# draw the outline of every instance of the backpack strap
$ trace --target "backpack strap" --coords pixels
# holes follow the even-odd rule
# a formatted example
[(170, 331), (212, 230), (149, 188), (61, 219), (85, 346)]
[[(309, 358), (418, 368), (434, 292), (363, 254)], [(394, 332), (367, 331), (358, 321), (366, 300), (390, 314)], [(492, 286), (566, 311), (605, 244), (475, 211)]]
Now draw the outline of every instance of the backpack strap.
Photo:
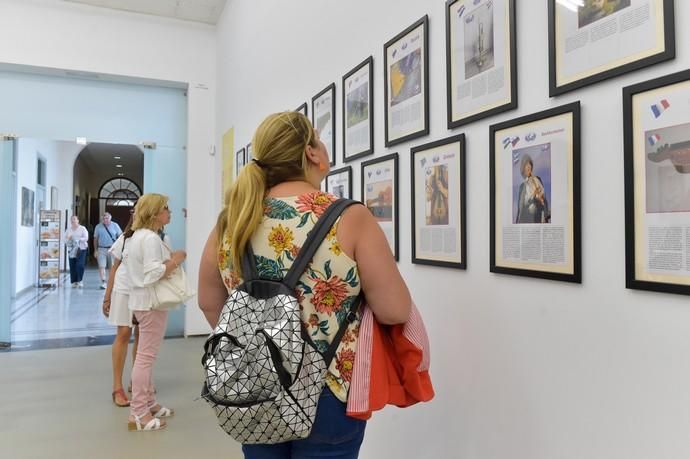
[(300, 278), (313, 258), (314, 255), (335, 222), (345, 209), (354, 204), (360, 204), (357, 201), (341, 198), (332, 203), (324, 212), (320, 217), (315, 225), (309, 233), (295, 260), (283, 279), (283, 284), (294, 290)]
[(250, 242), (248, 241), (241, 261), (242, 271), (242, 276), (245, 282), (259, 279), (258, 273), (256, 267), (256, 263), (254, 253)]

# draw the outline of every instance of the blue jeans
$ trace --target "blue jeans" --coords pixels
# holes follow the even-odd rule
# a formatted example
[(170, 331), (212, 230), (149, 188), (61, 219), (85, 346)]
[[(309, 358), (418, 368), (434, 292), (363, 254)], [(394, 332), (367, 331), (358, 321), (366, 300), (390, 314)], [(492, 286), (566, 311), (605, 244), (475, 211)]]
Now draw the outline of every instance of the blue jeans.
[(88, 250), (80, 250), (79, 255), (75, 258), (69, 258), (70, 275), (70, 279), (71, 283), (80, 282), (82, 281), (84, 274), (86, 259), (87, 254)]
[(341, 459), (356, 459), (364, 436), (366, 421), (358, 420), (345, 415), (346, 405), (335, 397), (333, 393), (325, 386), (320, 397), (315, 422), (310, 435), (306, 439), (276, 444), (260, 444), (252, 445), (246, 444), (242, 446), (245, 459), (314, 459), (318, 458)]

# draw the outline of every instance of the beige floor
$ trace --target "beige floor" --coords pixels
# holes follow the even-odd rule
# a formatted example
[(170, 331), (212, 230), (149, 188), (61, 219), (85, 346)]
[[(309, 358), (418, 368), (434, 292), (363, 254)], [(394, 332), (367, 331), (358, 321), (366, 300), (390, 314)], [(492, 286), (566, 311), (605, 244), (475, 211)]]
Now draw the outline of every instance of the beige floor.
[(211, 407), (202, 399), (196, 400), (201, 388), (201, 358), (203, 338), (165, 340), (154, 373), (160, 401), (177, 410), (166, 430), (158, 432), (132, 433), (127, 431), (128, 408), (116, 408), (110, 401), (111, 383), (110, 346), (102, 346), (36, 351), (25, 351), (0, 353), (0, 459), (123, 458), (129, 459), (150, 458), (213, 458), (234, 459), (242, 457), (240, 446), (218, 428)]

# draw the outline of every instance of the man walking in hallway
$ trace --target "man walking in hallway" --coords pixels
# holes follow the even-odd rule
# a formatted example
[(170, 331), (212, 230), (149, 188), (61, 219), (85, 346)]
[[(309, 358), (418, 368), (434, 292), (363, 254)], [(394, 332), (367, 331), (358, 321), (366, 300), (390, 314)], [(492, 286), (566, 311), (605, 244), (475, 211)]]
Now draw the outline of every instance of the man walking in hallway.
[(121, 229), (117, 223), (113, 221), (110, 213), (105, 212), (102, 217), (102, 222), (95, 227), (94, 233), (95, 257), (98, 263), (100, 280), (101, 282), (100, 288), (105, 290), (107, 285), (106, 272), (106, 268), (110, 270), (112, 263), (112, 255), (108, 252), (113, 244), (122, 233)]

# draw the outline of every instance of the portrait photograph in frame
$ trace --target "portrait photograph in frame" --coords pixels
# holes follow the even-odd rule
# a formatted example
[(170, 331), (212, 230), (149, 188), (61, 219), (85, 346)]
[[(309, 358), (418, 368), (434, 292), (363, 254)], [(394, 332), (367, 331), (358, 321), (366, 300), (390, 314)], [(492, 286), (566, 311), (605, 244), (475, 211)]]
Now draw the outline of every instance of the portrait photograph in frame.
[(373, 153), (373, 141), (374, 135), (373, 112), (374, 103), (373, 90), (373, 57), (371, 55), (344, 76), (342, 82), (343, 114), (342, 119), (343, 131), (343, 162), (351, 161)]
[(308, 107), (306, 102), (302, 104), (294, 111), (303, 113), (306, 116), (308, 116)]
[(235, 176), (237, 177), (239, 174), (242, 168), (245, 164), (245, 148), (243, 147), (235, 153)]
[(335, 143), (336, 139), (335, 128), (335, 84), (332, 83), (325, 88), (312, 98), (312, 124), (319, 134), (321, 141), (325, 144), (329, 157), (330, 165), (335, 165)]
[(575, 6), (576, 2), (561, 0), (548, 0), (549, 72), (549, 93), (551, 97), (639, 69), (675, 58), (674, 0), (583, 0), (581, 6)]
[(352, 199), (352, 169), (350, 165), (330, 172), (325, 179), (325, 191), (334, 195), (339, 198)]
[(398, 191), (398, 153), (394, 153), (367, 161), (361, 163), (361, 200), (372, 213), (382, 229), (385, 235), (396, 261), (399, 260), (399, 236)]
[(579, 101), (490, 126), (490, 271), (494, 272), (577, 283), (581, 283), (580, 138), (580, 103)]
[(690, 98), (690, 70), (686, 70), (623, 88), (626, 256), (626, 288), (690, 295), (690, 112), (687, 105)]
[(412, 263), (460, 269), (466, 269), (466, 253), (465, 136), (462, 134), (411, 148), (412, 229)]
[(447, 120), (449, 130), (517, 107), (516, 35), (515, 26), (515, 0), (447, 0), (446, 5), (446, 69), (447, 91)]
[(385, 146), (388, 147), (429, 134), (429, 70), (428, 45), (429, 39), (428, 16), (427, 14), (386, 43), (383, 48), (384, 64), (384, 114)]

